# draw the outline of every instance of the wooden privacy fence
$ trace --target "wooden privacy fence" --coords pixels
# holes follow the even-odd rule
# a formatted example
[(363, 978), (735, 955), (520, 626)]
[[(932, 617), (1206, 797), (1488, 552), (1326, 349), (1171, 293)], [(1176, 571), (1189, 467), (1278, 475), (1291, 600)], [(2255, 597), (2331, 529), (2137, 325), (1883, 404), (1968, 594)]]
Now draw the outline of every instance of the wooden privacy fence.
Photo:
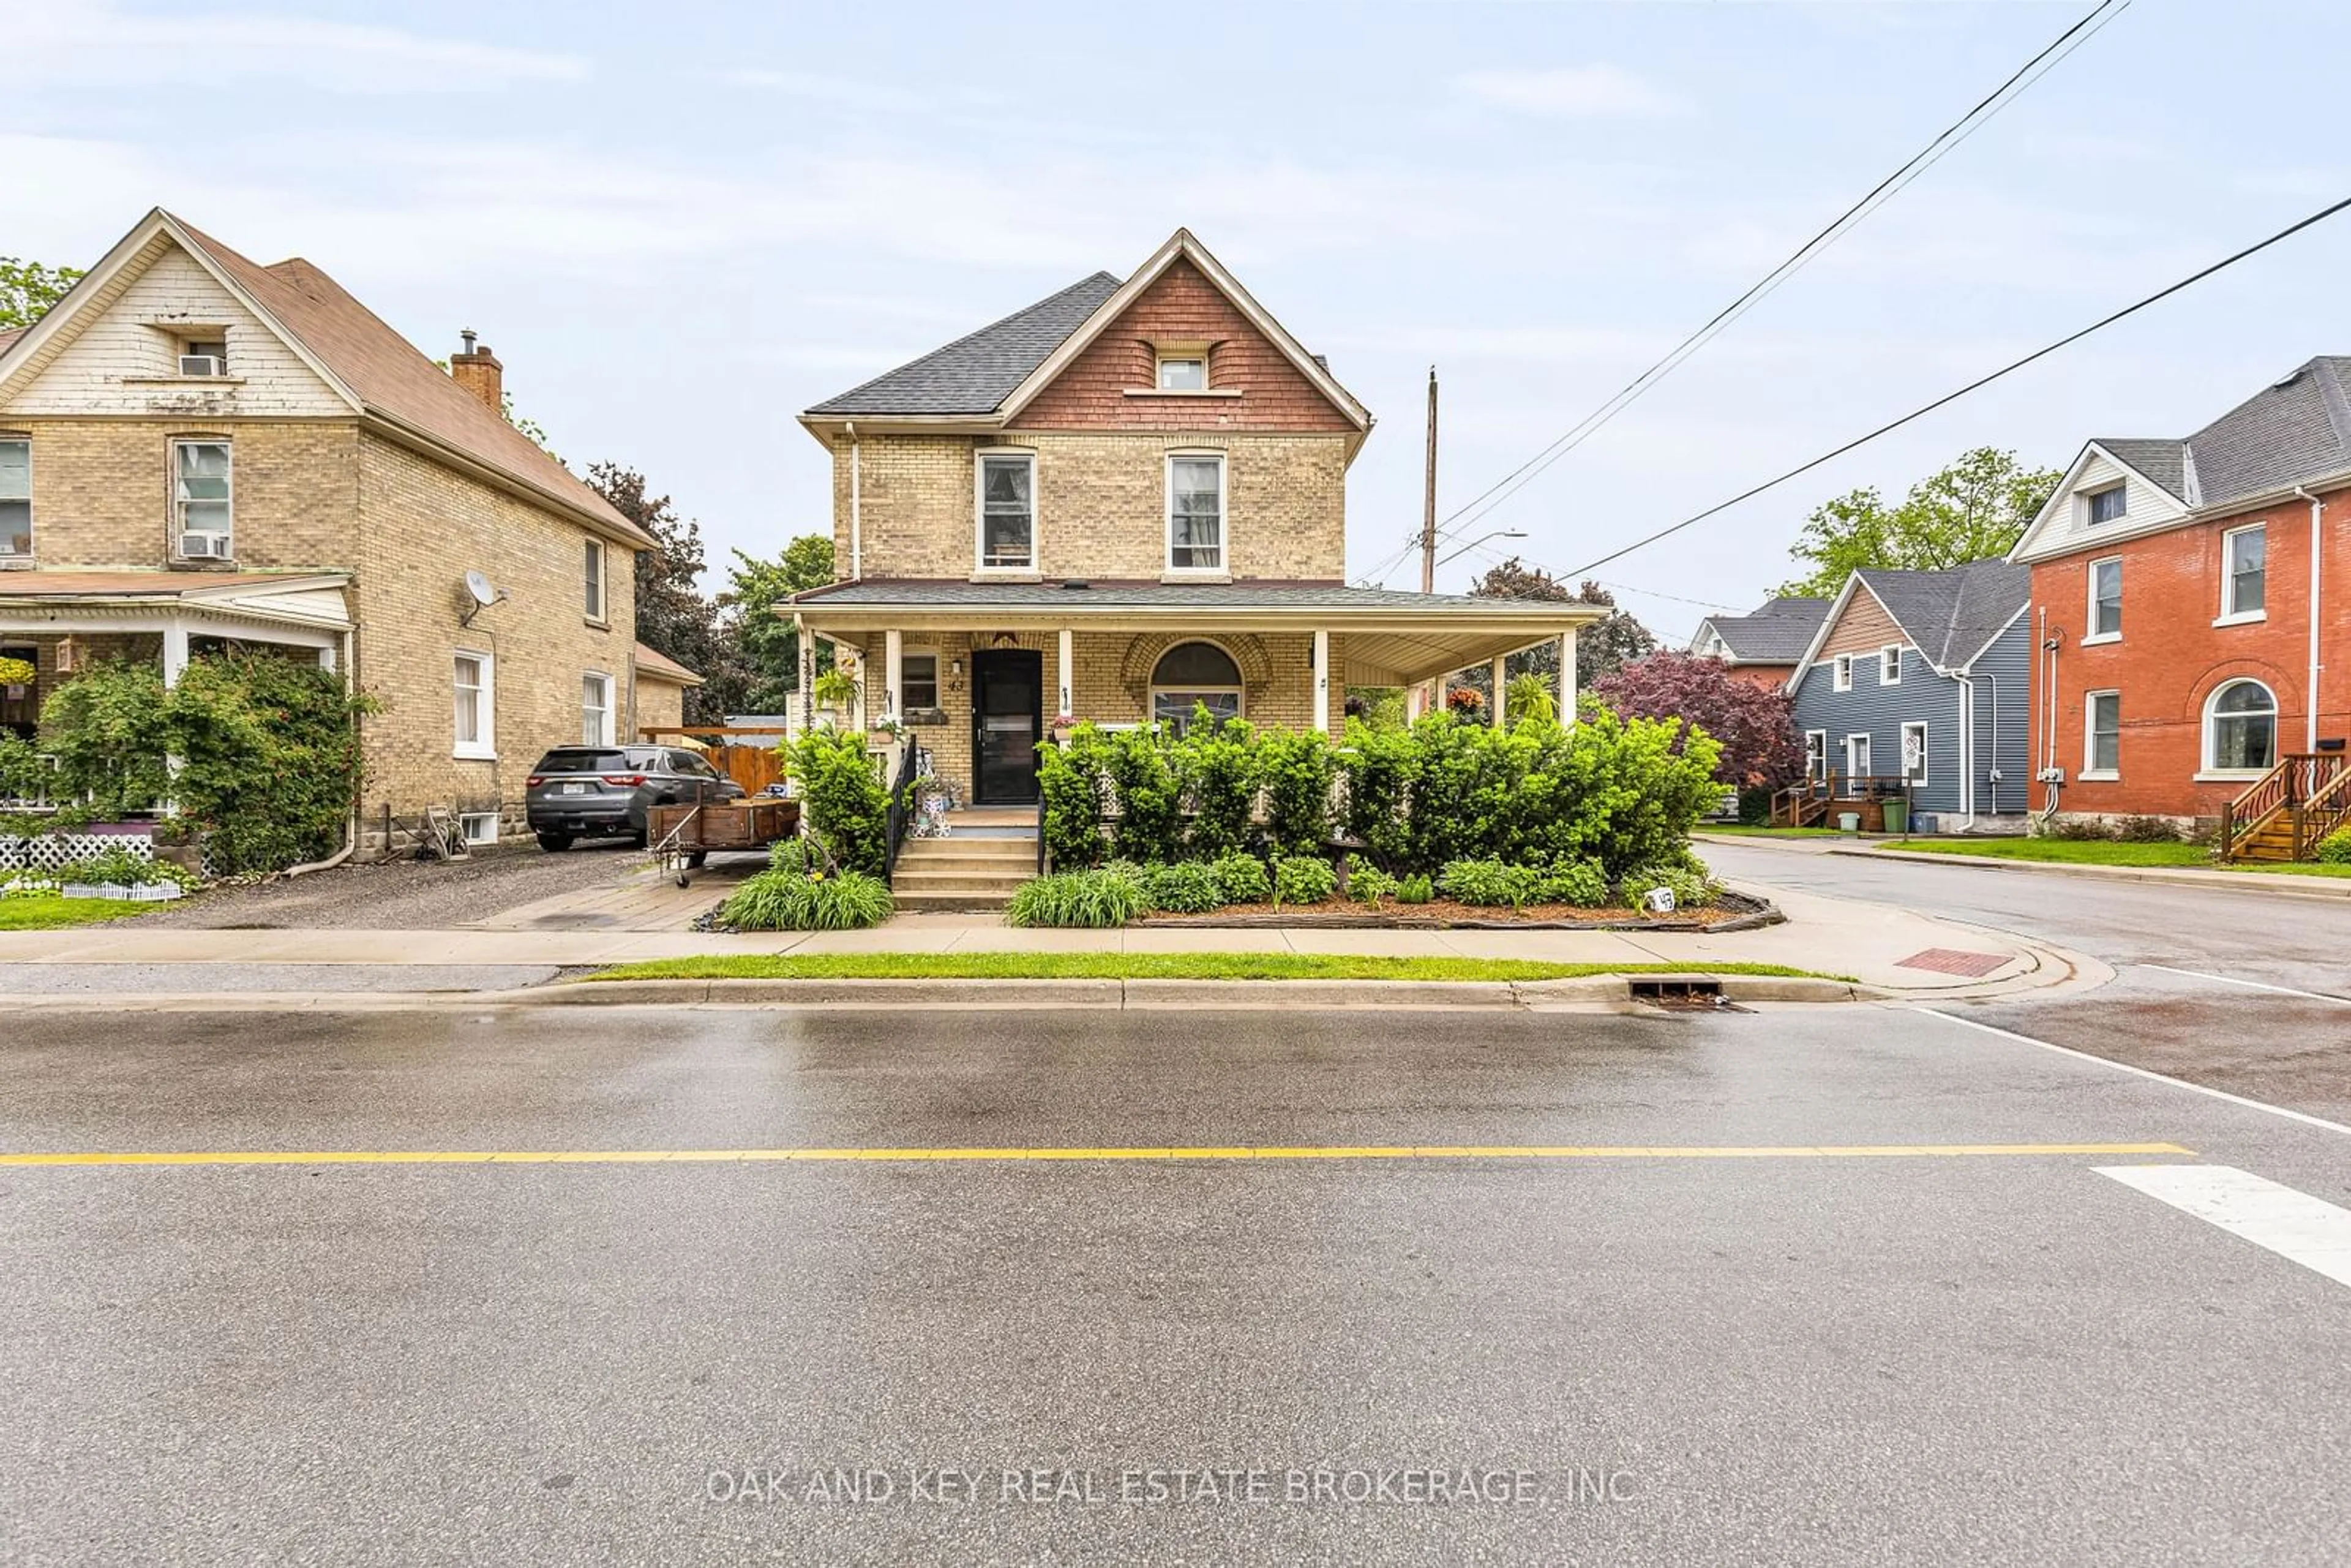
[(709, 745), (709, 759), (714, 767), (742, 787), (747, 794), (757, 795), (784, 780), (784, 759), (777, 747), (788, 733), (781, 727), (646, 727), (640, 730), (641, 738), (651, 743), (677, 737), (695, 739)]

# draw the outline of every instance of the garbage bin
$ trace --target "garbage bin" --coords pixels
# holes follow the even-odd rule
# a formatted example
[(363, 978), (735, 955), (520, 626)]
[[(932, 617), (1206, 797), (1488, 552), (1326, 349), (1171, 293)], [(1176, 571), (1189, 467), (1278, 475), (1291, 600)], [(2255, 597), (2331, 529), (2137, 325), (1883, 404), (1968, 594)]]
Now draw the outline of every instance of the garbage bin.
[(1890, 834), (1907, 834), (1908, 828), (1908, 801), (1890, 799), (1883, 802), (1884, 830)]
[(1859, 812), (1841, 812), (1836, 815), (1840, 831), (1848, 833), (1858, 833), (1860, 827), (1861, 817)]

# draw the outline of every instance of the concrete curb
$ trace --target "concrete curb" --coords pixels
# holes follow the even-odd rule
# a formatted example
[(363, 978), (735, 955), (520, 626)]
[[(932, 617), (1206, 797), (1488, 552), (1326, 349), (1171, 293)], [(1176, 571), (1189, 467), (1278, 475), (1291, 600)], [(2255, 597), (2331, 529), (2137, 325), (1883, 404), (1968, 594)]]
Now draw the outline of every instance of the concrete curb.
[(1565, 1010), (1635, 1007), (1635, 983), (1712, 982), (1725, 1002), (1837, 1003), (1904, 999), (1899, 992), (1824, 978), (1727, 976), (1694, 971), (1518, 982), (1112, 980), (652, 980), (570, 982), (503, 992), (362, 992), (152, 993), (98, 996), (46, 994), (0, 995), (0, 1009), (85, 1011), (373, 1011), (613, 1007), (851, 1009), (947, 1010), (1137, 1009), (1311, 1010)]
[(1820, 852), (1844, 857), (2042, 873), (2119, 882), (2240, 891), (2265, 896), (2330, 900), (2351, 899), (2351, 878), (2335, 879), (2255, 873), (2203, 872), (2188, 868), (2129, 867), (2013, 860), (1987, 856), (1942, 854), (1930, 852), (1904, 852), (1839, 846)]

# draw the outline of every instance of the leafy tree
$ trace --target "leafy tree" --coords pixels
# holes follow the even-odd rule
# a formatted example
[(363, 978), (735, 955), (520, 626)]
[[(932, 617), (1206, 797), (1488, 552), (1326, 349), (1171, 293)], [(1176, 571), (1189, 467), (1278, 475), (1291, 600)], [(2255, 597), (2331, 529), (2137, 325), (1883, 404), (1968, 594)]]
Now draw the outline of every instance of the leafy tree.
[(2007, 553), (2063, 479), (2062, 470), (2023, 468), (2013, 453), (1987, 446), (1970, 450), (1937, 473), (1915, 484), (1900, 504), (1889, 507), (1876, 487), (1856, 489), (1823, 504), (1811, 515), (1790, 554), (1808, 570), (1777, 591), (1783, 594), (1834, 597), (1855, 570), (1939, 570)]
[(590, 465), (587, 482), (620, 512), (653, 537), (655, 547), (634, 553), (636, 639), (702, 674), (706, 684), (685, 693), (684, 721), (690, 724), (720, 722), (728, 712), (746, 711), (755, 675), (737, 639), (724, 622), (718, 606), (702, 593), (698, 582), (707, 562), (697, 521), (679, 517), (667, 495), (651, 495), (643, 474), (610, 462)]
[(8, 256), (0, 256), (0, 330), (32, 326), (84, 275), (82, 269), (49, 267)]
[(1796, 779), (1803, 769), (1802, 747), (1794, 725), (1791, 697), (1783, 688), (1761, 686), (1734, 677), (1719, 661), (1668, 650), (1629, 664), (1594, 685), (1593, 694), (1622, 717), (1683, 721), (1720, 743), (1720, 758), (1714, 776), (1719, 782), (1734, 786), (1778, 787)]
[[(1471, 587), (1472, 596), (1596, 605), (1608, 608), (1612, 613), (1579, 632), (1577, 645), (1577, 685), (1588, 690), (1596, 680), (1656, 650), (1656, 637), (1634, 616), (1617, 607), (1613, 594), (1597, 581), (1586, 580), (1574, 592), (1547, 572), (1513, 556), (1483, 574)], [(1510, 657), (1506, 671), (1510, 675), (1532, 674), (1558, 682), (1558, 650), (1548, 643)], [(1489, 697), (1489, 672), (1474, 670), (1456, 679), (1455, 685), (1470, 686)]]
[(827, 585), (835, 580), (833, 543), (828, 535), (798, 536), (774, 560), (758, 559), (735, 550), (729, 586), (717, 598), (728, 629), (746, 663), (748, 686), (743, 708), (755, 712), (780, 712), (799, 685), (797, 636), (789, 616), (777, 612), (792, 594)]

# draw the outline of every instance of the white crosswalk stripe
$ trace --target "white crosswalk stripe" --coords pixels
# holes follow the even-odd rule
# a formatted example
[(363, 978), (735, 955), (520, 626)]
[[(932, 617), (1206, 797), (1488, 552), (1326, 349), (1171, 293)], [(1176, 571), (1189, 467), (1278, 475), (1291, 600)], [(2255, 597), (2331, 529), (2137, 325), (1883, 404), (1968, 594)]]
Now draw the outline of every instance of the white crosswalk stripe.
[(2275, 1253), (2343, 1285), (2351, 1286), (2351, 1211), (2235, 1167), (2204, 1165), (2092, 1167), (2099, 1173)]

